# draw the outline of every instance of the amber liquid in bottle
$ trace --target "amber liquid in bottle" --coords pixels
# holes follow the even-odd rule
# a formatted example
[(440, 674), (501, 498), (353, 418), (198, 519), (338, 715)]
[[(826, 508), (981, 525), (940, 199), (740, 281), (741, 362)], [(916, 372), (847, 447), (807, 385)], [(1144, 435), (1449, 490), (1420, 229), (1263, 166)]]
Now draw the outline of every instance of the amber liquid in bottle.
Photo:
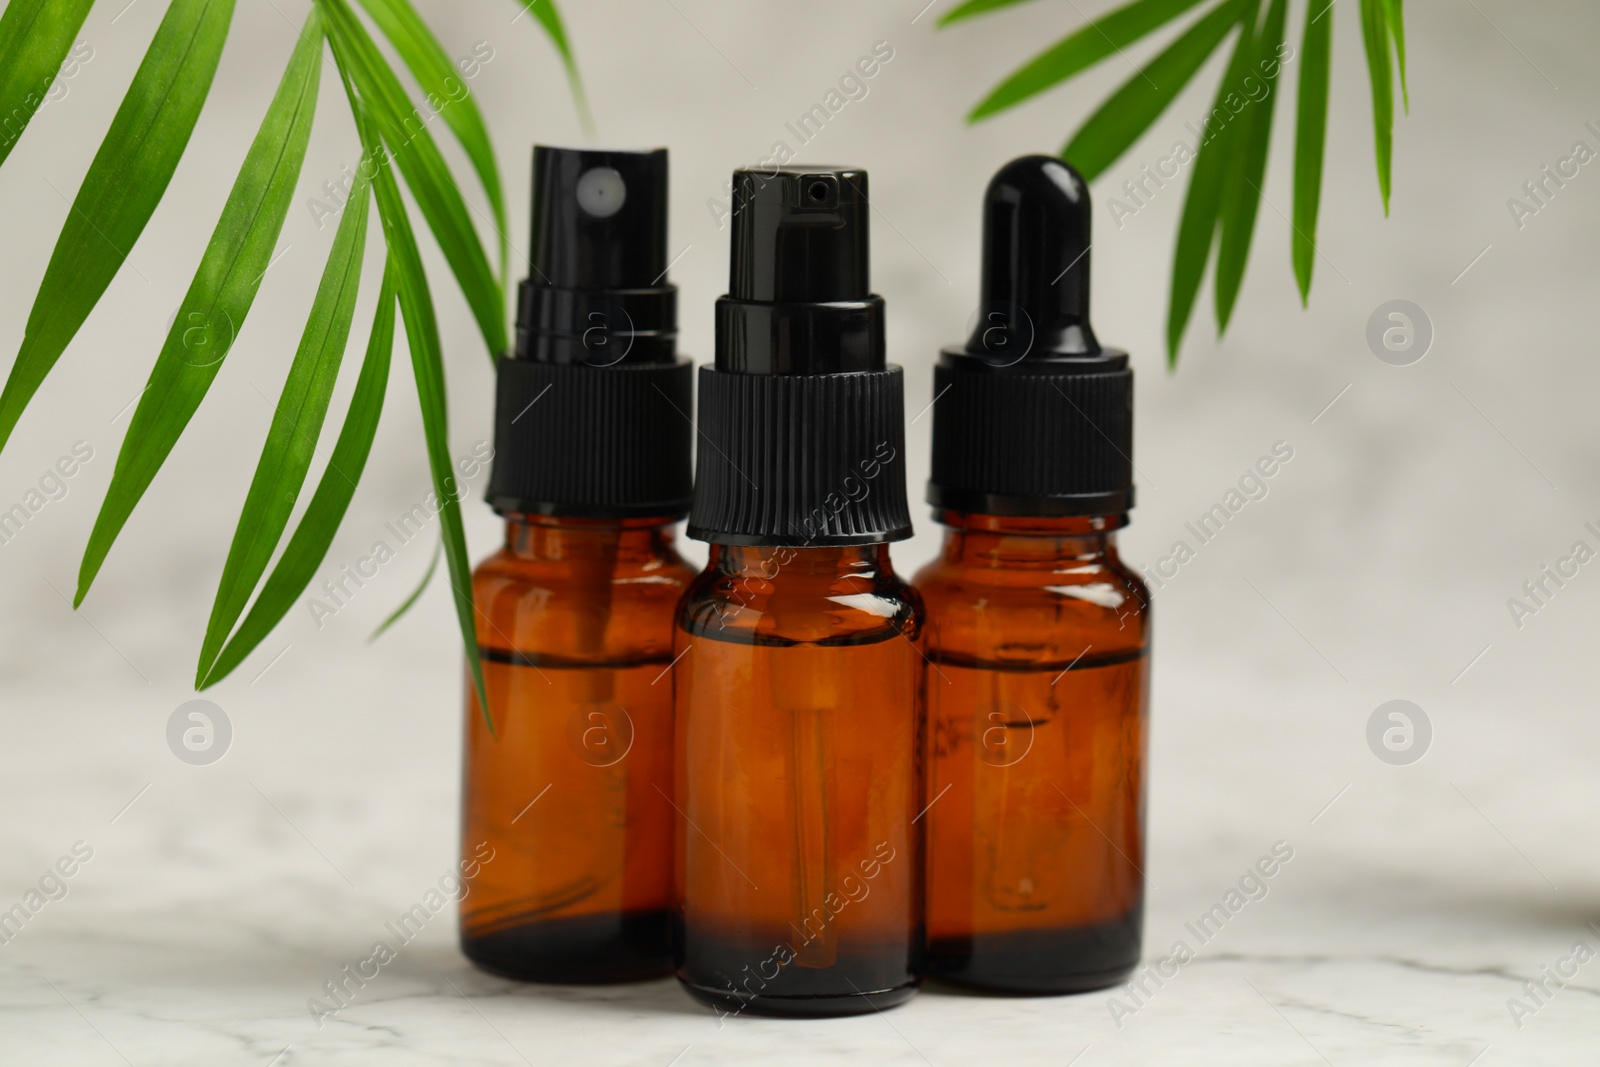
[(918, 695), (923, 660), (916, 646), (923, 618), (919, 597), (891, 570), (886, 545), (840, 548), (747, 548), (712, 544), (709, 567), (695, 580), (679, 609), (675, 649), (676, 739), (674, 954), (678, 977), (693, 996), (724, 1014), (829, 1015), (874, 1011), (907, 1000), (919, 985), (923, 944), (920, 745)]
[(947, 528), (943, 551), (914, 579), (928, 610), (926, 687), (928, 719), (927, 910), (929, 977), (974, 988), (1013, 993), (1064, 993), (1110, 986), (1130, 973), (1139, 959), (1142, 928), (1149, 601), (1145, 585), (1117, 556), (1114, 533), (1125, 517), (1015, 518), (943, 511), (937, 517)]
[(479, 869), (459, 907), (463, 953), (484, 969), (523, 980), (604, 983), (670, 974), (668, 941), (672, 831), (672, 624), (674, 605), (695, 575), (674, 549), (671, 520), (593, 520), (525, 517), (508, 521), (505, 548), (481, 564), (473, 575), (482, 666), (496, 729), (492, 736), (467, 683), (462, 855)]

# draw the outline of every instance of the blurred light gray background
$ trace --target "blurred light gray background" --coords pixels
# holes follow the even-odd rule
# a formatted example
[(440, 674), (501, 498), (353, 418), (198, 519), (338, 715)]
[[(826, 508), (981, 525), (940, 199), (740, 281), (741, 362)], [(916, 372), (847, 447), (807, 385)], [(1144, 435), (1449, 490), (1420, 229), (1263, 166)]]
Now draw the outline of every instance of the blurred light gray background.
[[(1506, 1062), (1562, 1062), (1559, 1043), (1593, 1025), (1592, 997), (1574, 992), (1519, 1030), (1506, 1017), (1513, 981), (1555, 959), (1597, 919), (1595, 655), (1600, 563), (1585, 566), (1519, 626), (1506, 603), (1600, 524), (1594, 332), (1600, 164), (1588, 164), (1520, 227), (1506, 203), (1582, 141), (1600, 151), (1600, 12), (1592, 3), (1416, 0), (1406, 7), (1411, 113), (1396, 117), (1392, 216), (1385, 220), (1374, 171), (1370, 99), (1354, 0), (1336, 4), (1333, 85), (1315, 286), (1302, 310), (1289, 263), (1295, 63), (1286, 66), (1251, 261), (1229, 335), (1217, 341), (1207, 282), (1174, 373), (1164, 363), (1167, 286), (1186, 173), (1116, 226), (1106, 202), (1208, 111), (1222, 52), (1095, 188), (1094, 323), (1103, 342), (1129, 349), (1136, 370), (1138, 506), (1120, 544), (1134, 566), (1153, 565), (1279, 441), (1294, 459), (1156, 594), (1148, 950), (1159, 952), (1277, 838), (1294, 842), (1297, 859), (1222, 951), (1260, 964), (1248, 973), (1264, 998), (1213, 966), (1118, 1033), (1099, 995), (1045, 1003), (1036, 1019), (1014, 1003), (926, 996), (893, 1018), (913, 1047), (870, 1018), (833, 1031), (888, 1061), (955, 1063), (961, 1047), (1064, 1062), (1082, 1045), (1203, 1062), (1233, 1047), (1217, 1018), (1261, 1028), (1260, 1049), (1317, 1062), (1267, 1006), (1320, 1003), (1335, 1014), (1297, 1018), (1319, 1049), (1378, 1062), (1463, 1062), (1488, 1042)], [(78, 562), (137, 397), (309, 7), (305, 0), (240, 4), (215, 86), (176, 178), (121, 274), (34, 401), (0, 460), (0, 511), (18, 501), (80, 440), (94, 456), (0, 553), (0, 798), (0, 905), (7, 906), (78, 838), (97, 848), (71, 893), (0, 954), (0, 990), (19, 1010), (20, 1047), (81, 1049), (84, 1062), (115, 1062), (67, 1006), (103, 1004), (105, 1035), (136, 1062), (263, 1062), (284, 1043), (317, 1044), (301, 1001), (452, 860), (457, 806), (462, 660), (444, 581), (376, 644), (365, 638), (427, 568), (433, 535), (414, 542), (321, 627), (300, 607), (212, 697), (232, 719), (232, 749), (213, 767), (184, 766), (166, 748), (166, 720), (185, 699), (223, 558), (332, 236), (305, 202), (359, 153), (330, 59), (297, 202), (248, 322), (204, 405), (109, 557), (81, 613), (69, 608)], [(906, 367), (909, 416), (926, 405), (938, 347), (961, 339), (976, 305), (980, 197), (989, 174), (1016, 154), (1057, 151), (1087, 113), (1156, 51), (1150, 42), (975, 128), (962, 117), (1007, 71), (1111, 4), (1041, 0), (940, 31), (932, 25), (950, 3), (616, 1), (563, 8), (604, 146), (669, 146), (683, 352), (710, 358), (713, 302), (726, 285), (727, 236), (713, 209), (732, 168), (757, 161), (879, 41), (894, 55), (796, 158), (866, 166), (873, 186), (873, 287), (887, 299), (891, 358)], [(94, 56), (36, 118), (0, 176), (0, 363), (9, 365), (56, 233), (164, 7), (146, 0), (98, 6), (81, 34)], [(453, 57), (486, 42), (493, 55), (471, 84), (501, 158), (514, 262), (526, 252), (531, 144), (586, 142), (553, 47), (514, 2), (418, 2)], [(318, 581), (355, 559), (430, 490), (408, 360), (401, 347), (369, 471)], [(567, 1024), (496, 1016), (513, 1041), (580, 1059), (636, 1041), (660, 1064), (707, 1026), (665, 985), (635, 1001), (572, 996)], [(444, 261), (422, 236), (448, 354), (452, 452), (460, 457), (491, 436), (492, 368)], [(1367, 747), (1368, 717), (1389, 699), (1413, 700), (1432, 722), (1431, 747), (1418, 763), (1391, 767)], [(1435, 335), (1420, 363), (1387, 366), (1365, 340), (1373, 311), (1397, 298), (1420, 306)], [(437, 974), (472, 980), (442, 924), (393, 982), (454, 997)], [(800, 1057), (818, 1046), (749, 1027), (693, 1055)], [(352, 350), (330, 420), (342, 417), (378, 282), (375, 226)], [(464, 509), (475, 559), (500, 541), (478, 476)], [(939, 533), (919, 504), (917, 537), (893, 550), (908, 576), (937, 549)], [(509, 1054), (457, 1001), (453, 1022), (483, 1063)], [(931, 418), (910, 425), (911, 492), (921, 500)], [(483, 209), (484, 194), (440, 128), (467, 199)], [(206, 997), (218, 1000), (212, 1024), (172, 1020)], [(943, 1035), (941, 1016), (970, 1020), (968, 1037)], [(1331, 958), (1332, 976), (1291, 962)]]

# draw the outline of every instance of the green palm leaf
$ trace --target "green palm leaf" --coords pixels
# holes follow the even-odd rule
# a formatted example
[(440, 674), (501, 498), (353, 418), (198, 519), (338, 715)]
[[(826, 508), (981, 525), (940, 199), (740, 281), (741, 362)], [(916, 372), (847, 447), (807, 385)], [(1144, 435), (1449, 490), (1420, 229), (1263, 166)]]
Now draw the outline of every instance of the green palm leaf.
[(1072, 33), (1021, 67), (998, 86), (968, 114), (968, 122), (975, 121), (1011, 107), (1081, 72), (1195, 6), (1201, 0), (1137, 0)]
[(1152, 123), (1184, 87), (1239, 20), (1246, 0), (1228, 0), (1194, 23), (1183, 35), (1119, 88), (1081, 127), (1060, 152), (1087, 180), (1092, 180), (1110, 166)]
[(555, 46), (562, 60), (573, 96), (578, 108), (581, 122), (586, 130), (592, 132), (593, 124), (585, 92), (582, 85), (573, 51), (555, 0), (529, 0), (525, 3), (518, 2), (525, 12), (532, 12)]
[(198, 687), (207, 688), (227, 676), (276, 627), (311, 581), (343, 519), (370, 454), (385, 397), (393, 344), (396, 297), (393, 260), (385, 270), (363, 365), (336, 446), (303, 517), (244, 620), (211, 665)]
[(1331, 12), (1334, 0), (1310, 0), (1302, 41), (1295, 156), (1293, 216), (1291, 257), (1303, 305), (1308, 301), (1315, 259), (1317, 223), (1325, 146), (1331, 62)]
[(939, 18), (936, 23), (941, 28), (958, 21), (984, 14), (1020, 3), (1027, 0), (967, 0)]
[[(1168, 367), (1176, 365), (1178, 348), (1192, 312), (1217, 231), (1231, 142), (1237, 131), (1237, 124), (1230, 121), (1226, 100), (1233, 87), (1241, 85), (1251, 63), (1253, 37), (1251, 31), (1259, 10), (1259, 0), (1251, 0), (1239, 17), (1240, 32), (1205, 126), (1206, 140), (1196, 146), (1197, 153), (1180, 221), (1174, 259), (1167, 327)], [(1220, 115), (1224, 120), (1214, 128), (1213, 123)]]
[(1384, 0), (1384, 14), (1395, 46), (1400, 82), (1402, 87), (1404, 108), (1409, 113), (1409, 97), (1406, 78), (1406, 50), (1403, 17), (1403, 0)]
[[(438, 41), (409, 0), (361, 0), (429, 99), (427, 110), (415, 108), (346, 0), (315, 0), (313, 11), (243, 164), (137, 405), (81, 563), (75, 605), (84, 599), (112, 546), (203, 400), (247, 315), (272, 257), (301, 169), (315, 109), (323, 40), (330, 39), (360, 132), (365, 160), (343, 218), (231, 544), (201, 651), (197, 686), (210, 686), (229, 674), (283, 618), (325, 557), (370, 453), (388, 381), (397, 301), (407, 326), (442, 529), (441, 552), (448, 561), (454, 599), (481, 707), (489, 717), (474, 634), (474, 610), (456, 485), (447, 452), (443, 361), (432, 301), (407, 211), (388, 163), (397, 162), (467, 299), (492, 357), (507, 349), (505, 278), (509, 259), (504, 198), (486, 123)], [(209, 93), (231, 22), (234, 0), (172, 0), (73, 201), (30, 311), (19, 352), (0, 393), (0, 450), (9, 439), (27, 406), (123, 265), (169, 185)], [(3, 164), (50, 91), (93, 0), (12, 0), (0, 8), (0, 159)], [(390, 253), (368, 350), (331, 462), (275, 567), (260, 582), (302, 490), (343, 358), (358, 285), (370, 195), (376, 195)], [(492, 270), (460, 190), (426, 127), (442, 114), (482, 183), (500, 240), (499, 280)], [(558, 50), (586, 126), (590, 123), (576, 64), (555, 0), (523, 2)], [(415, 592), (389, 621), (418, 600)]]
[(81, 563), (75, 603), (81, 603), (116, 538), (203, 399), (250, 311), (291, 203), (311, 129), (319, 80), (322, 36), (320, 17), (312, 10), (272, 102), (242, 166), (175, 321), (139, 401), (117, 459), (112, 478)]
[(432, 31), (418, 15), (409, 0), (361, 0), (365, 8), (400, 55), (430, 101), (439, 101), (438, 115), (446, 122), (465, 152), (484, 189), (494, 218), (493, 224), (500, 237), (499, 258), (502, 289), (508, 262), (507, 220), (502, 190), (487, 126), (468, 87)]
[[(373, 181), (380, 215), (395, 273), (400, 306), (412, 359), (435, 498), (440, 505), (441, 535), (464, 648), (481, 709), (492, 735), (494, 728), (476, 638), (476, 611), (456, 483), (448, 448), (447, 406), (441, 349), (434, 311), (421, 258), (394, 177), (387, 167), (377, 166)], [(337, 31), (330, 38), (367, 159), (381, 159), (384, 149), (353, 72), (352, 38)], [(327, 8), (337, 7), (341, 0), (317, 0)]]
[(0, 17), (0, 117), (0, 165), (4, 162), (34, 115), (41, 106), (92, 4), (92, 0), (12, 0)]
[[(1216, 279), (1214, 292), (1219, 334), (1226, 330), (1242, 281), (1258, 212), (1276, 98), (1276, 56), (1284, 40), (1287, 0), (1273, 0), (1260, 34), (1255, 37), (1253, 64), (1248, 77), (1267, 87), (1267, 95), (1257, 102), (1252, 97), (1241, 115), (1228, 182), (1229, 186), (1222, 202)], [(1268, 69), (1275, 71), (1272, 79), (1265, 76)]]
[(368, 637), (368, 641), (374, 641), (390, 628), (416, 604), (431, 581), (442, 553), (443, 541), (435, 542), (435, 548), (424, 574), (412, 591), (394, 611), (390, 613)]
[(223, 570), (197, 665), (196, 687), (204, 680), (265, 570), (286, 527), (310, 467), (341, 364), (354, 313), (366, 237), (370, 188), (359, 176), (344, 209), (314, 302), (274, 415)]
[(350, 79), (389, 150), (373, 158), (382, 170), (391, 158), (399, 163), (400, 169), (457, 280), (477, 322), (492, 359), (508, 349), (504, 295), (486, 257), (464, 201), (427, 128), (428, 120), (412, 107), (401, 86), (345, 0), (317, 0), (328, 18), (329, 36), (342, 60), (341, 69)]
[(0, 397), (0, 450), (4, 447), (24, 409), (119, 270), (161, 198), (182, 155), (212, 81), (233, 10), (232, 0), (174, 0), (163, 18), (81, 186), (51, 256), (27, 322), (22, 345)]
[(1392, 130), (1393, 119), (1392, 74), (1390, 55), (1391, 39), (1381, 0), (1360, 0), (1362, 28), (1371, 86), (1376, 160), (1379, 184), (1386, 217), (1389, 212), (1391, 181)]

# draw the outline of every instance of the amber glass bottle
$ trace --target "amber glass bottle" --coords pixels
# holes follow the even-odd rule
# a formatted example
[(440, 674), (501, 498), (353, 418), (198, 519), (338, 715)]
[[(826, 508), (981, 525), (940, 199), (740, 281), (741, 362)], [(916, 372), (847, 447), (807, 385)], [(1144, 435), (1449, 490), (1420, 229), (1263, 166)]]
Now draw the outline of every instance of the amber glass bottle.
[(691, 994), (725, 1014), (829, 1015), (868, 1012), (905, 1001), (918, 987), (923, 946), (919, 707), (921, 606), (918, 596), (891, 568), (886, 544), (911, 533), (904, 489), (903, 390), (899, 368), (885, 364), (882, 302), (868, 287), (866, 174), (857, 169), (736, 171), (731, 290), (718, 304), (716, 366), (700, 370), (701, 433), (690, 536), (711, 542), (710, 562), (679, 605), (675, 651), (676, 847), (673, 950), (679, 978)]
[(893, 573), (885, 545), (835, 548), (766, 549), (713, 545), (709, 567), (694, 583), (680, 608), (676, 674), (678, 802), (686, 817), (678, 822), (676, 888), (680, 974), (696, 996), (730, 1013), (831, 1014), (889, 1006), (912, 995), (919, 979), (921, 848), (915, 819), (920, 808), (916, 700), (922, 659), (914, 646), (922, 614), (916, 593)]
[(928, 814), (928, 971), (945, 980), (1008, 992), (1067, 992), (1113, 984), (1138, 962), (1141, 929), (1148, 616), (1145, 586), (1116, 556), (1115, 533), (1125, 517), (1023, 518), (942, 511), (935, 516), (948, 527), (942, 553), (915, 577), (928, 609), (928, 757), (930, 798), (938, 797)]
[(942, 555), (916, 576), (928, 610), (926, 679), (928, 723), (927, 907), (929, 976), (970, 987), (1014, 993), (1064, 993), (1112, 985), (1135, 967), (1141, 950), (1149, 608), (1145, 585), (1118, 559), (1114, 538), (1132, 504), (1132, 379), (1125, 353), (1101, 347), (1088, 322), (1089, 193), (1080, 177), (1056, 158), (1039, 156), (1012, 161), (991, 180), (984, 204), (983, 312), (965, 346), (945, 350), (936, 371), (930, 502), (947, 530)]
[(687, 512), (690, 483), (692, 367), (675, 355), (675, 290), (662, 282), (666, 268), (666, 153), (538, 149), (534, 161), (532, 276), (521, 287), (516, 354), (500, 361), (491, 503), (507, 520), (505, 547), (474, 572), (477, 629), (489, 716), (469, 688), (464, 759), (462, 851), (477, 871), (460, 903), (461, 948), (479, 966), (509, 976), (540, 981), (597, 982), (644, 978), (670, 973), (668, 904), (671, 890), (671, 658), (674, 606), (693, 576), (675, 551), (671, 527)]
[(493, 849), (462, 904), (462, 946), (468, 956), (489, 970), (548, 981), (605, 981), (669, 974), (667, 940), (673, 818), (671, 806), (672, 702), (670, 675), (673, 607), (695, 574), (676, 553), (669, 519), (593, 520), (527, 517), (508, 521), (505, 548), (479, 566), (474, 576), (480, 652), (496, 729), (492, 735), (470, 692), (465, 762), (464, 855), (486, 841)]

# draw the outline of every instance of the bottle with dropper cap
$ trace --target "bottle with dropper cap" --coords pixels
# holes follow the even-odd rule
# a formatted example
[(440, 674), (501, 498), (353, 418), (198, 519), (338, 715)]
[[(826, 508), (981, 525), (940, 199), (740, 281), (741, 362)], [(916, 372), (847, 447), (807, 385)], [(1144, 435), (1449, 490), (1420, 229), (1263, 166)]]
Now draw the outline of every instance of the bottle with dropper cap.
[(941, 555), (914, 579), (927, 604), (928, 789), (927, 866), (928, 975), (955, 984), (1010, 993), (1063, 993), (1109, 986), (1126, 976), (1139, 960), (1142, 929), (1149, 610), (1147, 588), (1118, 557), (1115, 538), (1132, 505), (1132, 376), (1126, 353), (1100, 346), (1088, 322), (1091, 199), (1083, 179), (1057, 158), (1030, 155), (1007, 164), (991, 181), (984, 200), (983, 303), (968, 343), (944, 351), (936, 369), (930, 502), (946, 531)]
[(515, 356), (500, 360), (490, 504), (506, 519), (506, 545), (474, 572), (478, 640), (493, 724), (489, 726), (468, 686), (463, 799), (462, 869), (469, 886), (459, 908), (463, 952), (484, 969), (529, 980), (597, 983), (669, 974), (668, 917), (673, 813), (662, 792), (671, 790), (671, 654), (673, 607), (694, 573), (676, 553), (671, 526), (687, 512), (691, 487), (692, 366), (676, 356), (676, 290), (666, 282), (667, 153), (562, 149), (535, 148), (530, 276), (520, 287)]
[(902, 1002), (918, 988), (922, 947), (919, 740), (920, 600), (890, 566), (886, 543), (911, 535), (904, 485), (902, 371), (885, 363), (882, 299), (869, 286), (867, 175), (857, 168), (792, 168), (735, 172), (730, 290), (718, 303), (715, 367), (700, 369), (701, 438), (689, 536), (711, 542), (709, 563), (679, 604), (675, 650), (677, 826), (673, 950), (679, 978), (691, 994), (724, 1014), (831, 1015), (868, 1012)]

